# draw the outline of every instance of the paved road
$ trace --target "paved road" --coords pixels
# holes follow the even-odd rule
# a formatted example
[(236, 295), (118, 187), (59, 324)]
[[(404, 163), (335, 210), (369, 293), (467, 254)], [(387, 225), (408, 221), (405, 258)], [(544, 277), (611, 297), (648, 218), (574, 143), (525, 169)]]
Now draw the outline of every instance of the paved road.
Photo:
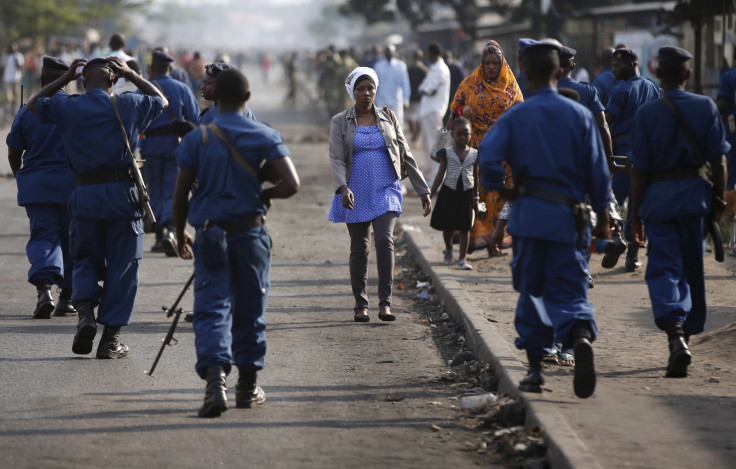
[[(267, 367), (259, 378), (267, 394), (267, 404), (255, 410), (230, 410), (217, 420), (197, 419), (205, 384), (194, 373), (193, 335), (190, 325), (183, 323), (177, 333), (179, 345), (167, 349), (153, 378), (146, 374), (169, 325), (160, 308), (172, 302), (192, 271), (191, 263), (146, 252), (142, 264), (139, 289), (132, 324), (124, 329), (122, 339), (133, 350), (130, 360), (106, 361), (72, 355), (71, 345), (76, 319), (31, 320), (36, 291), (26, 282), (27, 262), (24, 250), (28, 227), (24, 211), (15, 205), (15, 185), (13, 179), (0, 179), (0, 277), (3, 287), (0, 317), (0, 467), (259, 467), (277, 468), (467, 466), (482, 460), (479, 454), (461, 451), (462, 435), (470, 431), (456, 425), (450, 399), (458, 394), (437, 380), (447, 369), (426, 326), (407, 302), (397, 299), (394, 310), (399, 319), (392, 324), (376, 322), (360, 325), (352, 322), (352, 303), (348, 273), (348, 237), (344, 225), (331, 225), (325, 220), (332, 191), (325, 143), (295, 143), (316, 135), (325, 142), (327, 120), (319, 111), (287, 111), (280, 109), (280, 89), (255, 82), (253, 108), (260, 118), (279, 128), (286, 136), (304, 187), (291, 201), (276, 201), (268, 220), (273, 240), (273, 287), (267, 317), (269, 321)], [(191, 309), (191, 292), (183, 302), (184, 309)], [(369, 280), (375, 285), (374, 263)], [(386, 397), (406, 397), (398, 403)], [(432, 432), (432, 424), (444, 429)], [(233, 388), (235, 373), (228, 380)]]

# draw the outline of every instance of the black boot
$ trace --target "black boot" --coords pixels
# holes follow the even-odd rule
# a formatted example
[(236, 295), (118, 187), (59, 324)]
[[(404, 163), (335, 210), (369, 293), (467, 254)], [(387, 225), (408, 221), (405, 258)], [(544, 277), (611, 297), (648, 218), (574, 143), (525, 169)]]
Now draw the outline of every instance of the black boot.
[(626, 272), (634, 272), (642, 267), (641, 261), (640, 263), (638, 257), (639, 246), (632, 242), (627, 245), (628, 246), (625, 266)]
[(588, 398), (594, 394), (596, 383), (596, 376), (594, 366), (594, 356), (591, 343), (592, 339), (592, 335), (589, 324), (585, 321), (578, 321), (571, 333), (571, 338), (574, 345), (575, 366), (574, 377), (574, 391), (576, 396), (580, 398)]
[(51, 292), (51, 286), (48, 284), (37, 285), (37, 304), (33, 314), (33, 319), (49, 319), (55, 307), (54, 301)]
[(620, 257), (627, 249), (627, 245), (618, 231), (611, 236), (611, 242), (606, 245), (605, 252), (601, 262), (601, 267), (609, 269), (615, 267)]
[(667, 327), (670, 355), (669, 354), (666, 377), (680, 378), (687, 377), (687, 369), (692, 360), (692, 356), (688, 348), (686, 340), (682, 329), (682, 325), (678, 320)]
[(218, 417), (228, 409), (227, 402), (226, 374), (222, 366), (207, 367), (205, 378), (207, 382), (204, 402), (198, 413), (199, 417), (208, 418)]
[(77, 311), (72, 305), (72, 288), (62, 288), (54, 311), (54, 316), (58, 317), (75, 316), (77, 315)]
[(91, 353), (94, 339), (97, 331), (96, 323), (93, 309), (90, 303), (85, 302), (78, 305), (78, 312), (79, 318), (78, 320), (77, 331), (74, 338), (72, 349), (73, 353), (83, 355)]
[(127, 358), (130, 352), (128, 347), (120, 342), (119, 339), (121, 327), (119, 326), (105, 326), (103, 332), (96, 354), (97, 359), (110, 359)]
[(520, 391), (538, 393), (542, 393), (542, 386), (544, 383), (544, 379), (542, 375), (542, 356), (533, 355), (527, 350), (527, 356), (529, 363), (528, 373), (520, 380), (518, 388)]
[(257, 378), (257, 373), (256, 369), (251, 371), (240, 371), (238, 381), (236, 387), (236, 408), (252, 408), (266, 401), (264, 390), (256, 384)]
[(161, 244), (167, 257), (178, 257), (177, 242), (173, 226), (171, 223), (168, 223), (162, 230)]

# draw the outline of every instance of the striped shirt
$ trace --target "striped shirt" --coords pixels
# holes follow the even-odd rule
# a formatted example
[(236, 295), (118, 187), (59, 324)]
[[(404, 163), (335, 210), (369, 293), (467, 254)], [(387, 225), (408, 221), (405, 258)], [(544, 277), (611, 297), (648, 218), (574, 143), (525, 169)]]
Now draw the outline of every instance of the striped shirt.
[(458, 178), (462, 176), (463, 187), (465, 191), (474, 188), (474, 166), (477, 160), (478, 154), (477, 149), (471, 148), (462, 163), (452, 147), (446, 148), (447, 170), (443, 184), (454, 190), (457, 186), (458, 182)]

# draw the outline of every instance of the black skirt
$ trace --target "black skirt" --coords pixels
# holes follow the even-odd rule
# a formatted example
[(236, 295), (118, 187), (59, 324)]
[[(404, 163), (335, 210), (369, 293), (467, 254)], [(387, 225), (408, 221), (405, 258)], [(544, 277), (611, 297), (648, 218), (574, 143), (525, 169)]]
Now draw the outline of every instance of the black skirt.
[(458, 177), (458, 184), (456, 189), (452, 189), (444, 184), (441, 186), (431, 218), (430, 225), (434, 229), (443, 231), (450, 230), (467, 231), (471, 230), (474, 220), (474, 189), (463, 190), (462, 180)]

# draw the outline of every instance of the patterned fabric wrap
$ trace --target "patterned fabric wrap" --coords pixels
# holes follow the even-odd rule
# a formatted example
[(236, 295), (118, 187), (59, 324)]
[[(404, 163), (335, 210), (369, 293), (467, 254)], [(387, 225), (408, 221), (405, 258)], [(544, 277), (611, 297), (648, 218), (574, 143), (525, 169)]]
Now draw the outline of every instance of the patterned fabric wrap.
[[(505, 111), (515, 104), (523, 101), (523, 97), (515, 77), (504, 56), (502, 50), (496, 41), (490, 39), (484, 48), (479, 66), (462, 81), (454, 97), (451, 107), (453, 112), (462, 106), (469, 106), (473, 109), (472, 128), (470, 146), (477, 149), (482, 139)], [(487, 211), (478, 214), (471, 232), (471, 243), (489, 239), (499, 215), (503, 207), (503, 203), (497, 192), (488, 192), (481, 185), (480, 190), (480, 200), (486, 202)], [(502, 66), (498, 77), (492, 81), (487, 81), (483, 72), (482, 61), (490, 54), (494, 54), (500, 58)]]

